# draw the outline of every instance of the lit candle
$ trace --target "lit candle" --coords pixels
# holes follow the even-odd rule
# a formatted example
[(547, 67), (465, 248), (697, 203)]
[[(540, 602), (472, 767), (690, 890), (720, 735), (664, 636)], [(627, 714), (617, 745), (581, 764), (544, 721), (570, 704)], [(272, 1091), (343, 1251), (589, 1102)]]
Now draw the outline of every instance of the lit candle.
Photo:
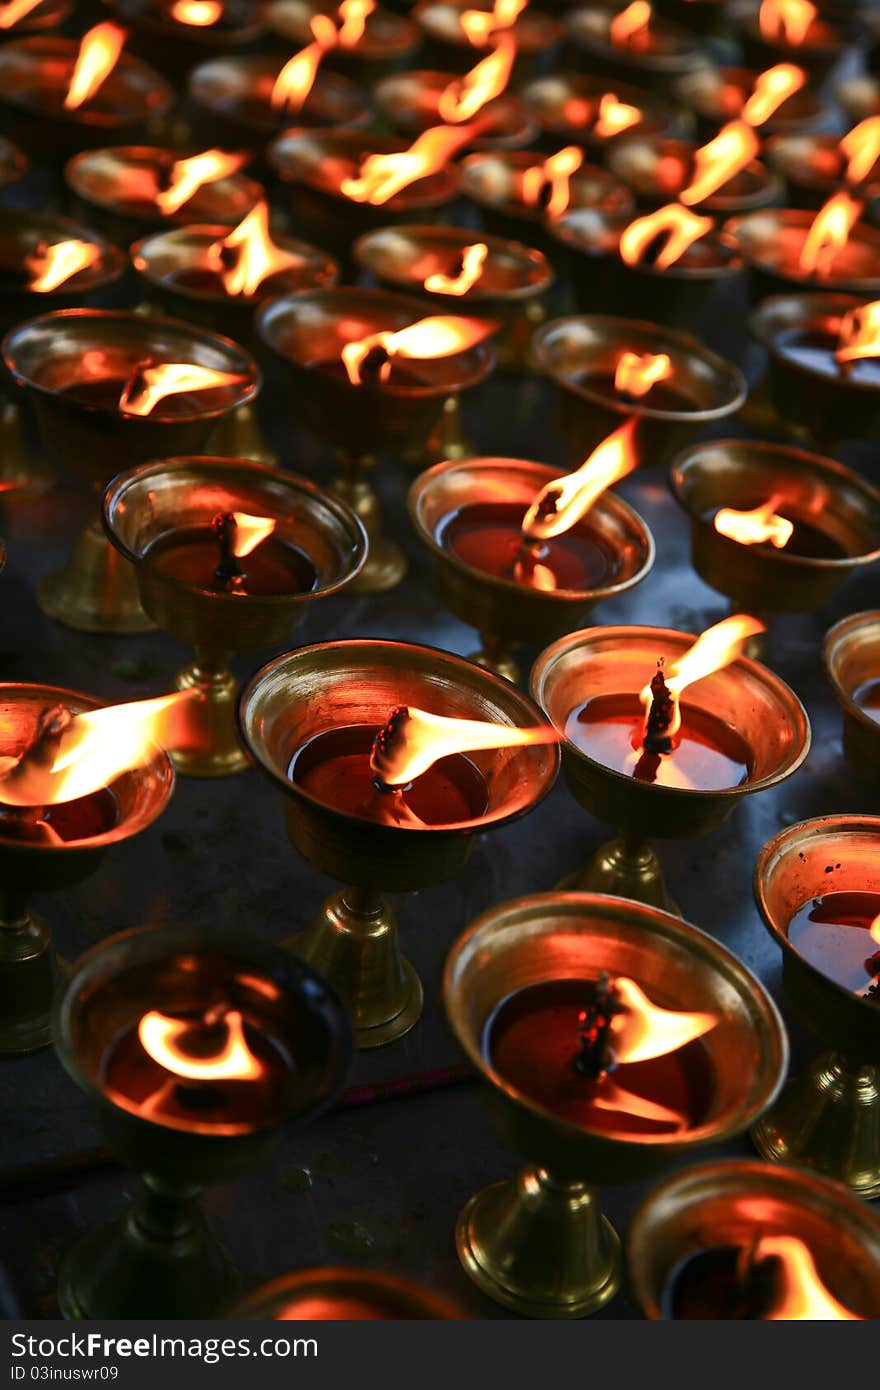
[(308, 593), (315, 589), (318, 577), (315, 565), (300, 548), (274, 534), (276, 524), (274, 519), (249, 515), (240, 511), (219, 512), (209, 524), (177, 528), (158, 535), (144, 552), (144, 562), (161, 575), (195, 588), (240, 596)]

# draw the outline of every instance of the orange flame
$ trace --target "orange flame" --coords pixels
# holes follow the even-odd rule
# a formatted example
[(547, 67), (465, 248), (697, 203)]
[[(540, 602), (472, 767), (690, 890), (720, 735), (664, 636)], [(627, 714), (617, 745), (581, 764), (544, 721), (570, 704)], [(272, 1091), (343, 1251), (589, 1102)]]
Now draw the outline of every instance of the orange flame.
[(370, 761), (371, 769), (382, 786), (388, 788), (403, 788), (425, 772), (438, 760), (449, 755), (498, 748), (532, 746), (559, 742), (560, 735), (550, 726), (522, 728), (488, 722), (439, 716), (415, 707), (402, 706), (394, 710), (374, 743)]
[(694, 156), (695, 173), (691, 183), (678, 195), (681, 202), (687, 205), (697, 204), (709, 197), (750, 163), (760, 151), (760, 142), (751, 125), (741, 120), (734, 120), (725, 125), (713, 139), (695, 151)]
[(95, 95), (116, 64), (127, 37), (127, 32), (115, 23), (107, 21), (98, 24), (88, 31), (82, 38), (67, 92), (64, 99), (64, 108), (70, 110), (77, 109)]
[(562, 149), (539, 165), (529, 167), (523, 171), (521, 185), (523, 201), (529, 206), (536, 206), (544, 187), (549, 183), (551, 192), (546, 208), (547, 217), (559, 217), (568, 207), (570, 199), (570, 178), (583, 165), (584, 153), (579, 147), (572, 145)]
[(623, 1011), (612, 1018), (611, 1029), (615, 1057), (618, 1064), (642, 1062), (662, 1056), (677, 1050), (712, 1030), (720, 1022), (714, 1014), (670, 1011), (653, 1004), (636, 982), (628, 977), (616, 977), (614, 983), (615, 992), (624, 1006)]
[(37, 744), (18, 758), (0, 758), (0, 804), (24, 807), (42, 807), (74, 800), (91, 794), (112, 783), (120, 774), (143, 764), (155, 755), (158, 747), (176, 747), (182, 742), (181, 708), (202, 697), (193, 689), (160, 697), (73, 714), (48, 753)]
[(800, 268), (803, 273), (824, 276), (830, 274), (835, 256), (846, 244), (850, 231), (858, 219), (864, 205), (845, 192), (839, 192), (831, 197), (817, 214), (805, 239), (800, 258)]
[(332, 19), (320, 12), (312, 16), (310, 27), (313, 35), (313, 41), (288, 60), (281, 69), (274, 83), (271, 94), (271, 104), (274, 109), (285, 109), (292, 112), (299, 111), (311, 92), (322, 60), (326, 53), (336, 42), (337, 32)]
[(766, 122), (790, 96), (805, 86), (807, 79), (805, 69), (790, 63), (780, 63), (766, 70), (756, 78), (752, 93), (741, 109), (741, 117), (754, 127)]
[(152, 365), (145, 363), (139, 364), (132, 378), (127, 384), (120, 397), (119, 408), (123, 413), (145, 417), (166, 397), (184, 392), (209, 390), (239, 384), (248, 380), (245, 375), (220, 371), (191, 363), (166, 363)]
[(863, 1320), (837, 1300), (823, 1283), (809, 1249), (799, 1238), (782, 1234), (762, 1236), (757, 1242), (751, 1256), (755, 1262), (774, 1257), (781, 1261), (783, 1274), (783, 1285), (780, 1299), (769, 1313), (765, 1315), (765, 1320)]
[(528, 0), (496, 0), (492, 12), (473, 10), (465, 10), (460, 17), (460, 26), (473, 46), (483, 46), (491, 34), (511, 27), (528, 4)]
[(629, 419), (596, 447), (581, 467), (573, 473), (551, 481), (541, 490), (526, 513), (522, 525), (523, 535), (532, 540), (545, 540), (569, 530), (577, 521), (587, 513), (601, 493), (633, 471), (638, 461), (633, 442), (636, 420)]
[(665, 243), (657, 255), (654, 263), (657, 269), (663, 270), (674, 264), (694, 242), (714, 228), (713, 218), (696, 214), (677, 203), (672, 203), (635, 220), (621, 233), (619, 247), (621, 256), (625, 263), (631, 265), (639, 264), (654, 239), (663, 234), (667, 235)]
[(382, 349), (389, 359), (383, 365), (380, 372), (380, 380), (387, 380), (391, 370), (391, 358), (397, 356), (417, 360), (427, 360), (449, 356), (473, 347), (494, 332), (497, 325), (487, 321), (457, 316), (431, 316), (397, 331), (382, 331), (348, 343), (342, 348), (341, 357), (352, 385), (362, 385), (361, 366), (371, 351), (377, 348)]
[(873, 940), (880, 946), (880, 913), (873, 921), (869, 929), (870, 934)]
[[(300, 257), (277, 246), (272, 240), (269, 229), (269, 204), (264, 200), (257, 203), (241, 222), (224, 238), (213, 244), (208, 251), (208, 256), (220, 273), (227, 294), (247, 296), (254, 295), (267, 277), (291, 266), (301, 264)], [(234, 250), (238, 252), (236, 263), (224, 271), (223, 250)]]
[(782, 499), (775, 495), (768, 502), (751, 510), (741, 511), (730, 508), (723, 508), (718, 511), (714, 520), (715, 529), (720, 533), (744, 545), (750, 545), (768, 542), (777, 549), (784, 548), (793, 534), (794, 527), (791, 521), (775, 512), (775, 508)]
[(631, 351), (624, 351), (619, 358), (615, 369), (614, 382), (615, 390), (634, 398), (641, 398), (649, 392), (653, 385), (670, 377), (673, 371), (671, 360), (667, 354), (641, 354)]
[(0, 29), (7, 30), (11, 29), (30, 14), (43, 0), (10, 0), (0, 11)]
[(461, 269), (457, 276), (451, 277), (439, 272), (428, 276), (424, 282), (424, 289), (433, 293), (461, 296), (467, 293), (480, 278), (489, 247), (484, 243), (475, 243), (464, 248), (461, 257)]
[(846, 172), (847, 181), (851, 183), (860, 183), (868, 177), (880, 157), (880, 114), (867, 118), (851, 129), (839, 142), (840, 149), (848, 162)]
[(235, 511), (232, 515), (235, 525), (232, 534), (231, 546), (233, 555), (237, 558), (243, 558), (249, 555), (274, 532), (277, 522), (273, 519)]
[(440, 170), (475, 134), (478, 127), (469, 125), (453, 127), (440, 125), (422, 132), (408, 149), (398, 153), (366, 155), (356, 178), (343, 179), (340, 186), (341, 192), (352, 200), (378, 206), (382, 205), (411, 184)]
[(597, 138), (608, 139), (637, 124), (642, 119), (642, 113), (639, 107), (618, 100), (616, 94), (610, 92), (602, 95), (599, 103), (597, 119), (594, 124), (593, 131)]
[(838, 343), (835, 354), (836, 361), (844, 363), (864, 358), (880, 356), (880, 300), (853, 308), (841, 318)]
[(28, 290), (40, 292), (51, 292), (80, 271), (99, 262), (101, 258), (101, 251), (98, 245), (80, 240), (73, 239), (49, 245), (41, 243), (28, 254), (23, 266), (29, 276)]
[[(730, 617), (709, 628), (700, 635), (688, 651), (664, 673), (667, 689), (673, 700), (674, 715), (667, 734), (674, 737), (681, 725), (679, 700), (684, 689), (703, 678), (725, 667), (738, 657), (751, 637), (766, 630), (764, 624), (749, 615), (739, 614)], [(650, 682), (640, 691), (640, 699), (646, 711), (646, 720), (652, 706), (653, 696)]]
[(680, 1112), (627, 1090), (614, 1081), (606, 1077), (602, 1084), (602, 1089), (597, 1091), (592, 1098), (592, 1104), (598, 1109), (614, 1113), (623, 1114), (668, 1126), (674, 1133), (681, 1133), (687, 1129), (687, 1117)]
[(803, 43), (810, 27), (817, 15), (817, 7), (809, 0), (762, 0), (759, 15), (759, 27), (763, 38), (770, 43), (784, 43), (790, 46), (798, 46)]
[(652, 5), (646, 0), (633, 0), (628, 6), (611, 19), (609, 27), (609, 36), (612, 44), (616, 47), (627, 47), (632, 45), (634, 41), (644, 37), (652, 18)]
[(338, 16), (342, 23), (336, 37), (340, 46), (346, 48), (354, 48), (365, 32), (367, 18), (374, 12), (377, 6), (376, 0), (342, 0), (338, 7)]
[(175, 161), (171, 169), (169, 186), (155, 195), (155, 204), (164, 215), (171, 215), (180, 209), (202, 186), (233, 174), (243, 167), (248, 158), (247, 153), (224, 153), (216, 148), (190, 157)]
[(253, 1080), (262, 1075), (264, 1068), (251, 1051), (245, 1039), (242, 1014), (237, 1011), (221, 1007), (206, 1014), (200, 1022), (209, 1028), (222, 1023), (226, 1030), (226, 1039), (221, 1049), (212, 1056), (196, 1056), (180, 1047), (181, 1041), (200, 1027), (200, 1023), (169, 1017), (153, 1009), (141, 1017), (138, 1027), (138, 1037), (144, 1049), (153, 1060), (176, 1076), (201, 1082), (223, 1080)]
[(171, 7), (170, 15), (176, 22), (193, 27), (208, 27), (216, 23), (223, 14), (223, 5), (217, 0), (176, 0)]
[(454, 80), (441, 92), (438, 103), (438, 113), (445, 122), (457, 122), (470, 119), (489, 102), (501, 94), (508, 85), (517, 51), (515, 39), (508, 33), (502, 32), (497, 38), (493, 51), (460, 79)]

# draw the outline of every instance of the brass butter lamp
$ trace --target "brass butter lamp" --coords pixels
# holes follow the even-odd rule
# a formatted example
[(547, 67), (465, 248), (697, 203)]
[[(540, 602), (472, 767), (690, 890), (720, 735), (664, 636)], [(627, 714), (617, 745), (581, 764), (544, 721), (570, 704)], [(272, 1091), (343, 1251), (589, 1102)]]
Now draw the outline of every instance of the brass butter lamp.
[(849, 615), (833, 626), (826, 635), (823, 645), (823, 658), (826, 675), (833, 694), (843, 714), (843, 749), (849, 763), (856, 773), (869, 780), (880, 780), (880, 720), (873, 718), (864, 705), (855, 699), (855, 695), (873, 682), (880, 681), (880, 609)]
[[(488, 1104), (499, 1134), (528, 1163), (514, 1180), (490, 1186), (470, 1199), (459, 1216), (455, 1239), (460, 1261), (471, 1279), (492, 1299), (522, 1315), (544, 1318), (580, 1318), (596, 1311), (614, 1297), (622, 1281), (619, 1237), (600, 1209), (597, 1187), (656, 1176), (672, 1163), (739, 1134), (774, 1100), (784, 1073), (788, 1048), (781, 1019), (767, 992), (730, 951), (688, 923), (647, 905), (593, 893), (536, 894), (496, 907), (480, 916), (454, 945), (444, 972), (444, 999), (451, 1026), (466, 1055), (489, 1085)], [(667, 1009), (716, 1013), (718, 1024), (701, 1038), (711, 1069), (711, 1099), (701, 1120), (673, 1135), (600, 1132), (561, 1117), (505, 1079), (486, 1052), (487, 1028), (501, 1002), (524, 987), (575, 979), (594, 983), (602, 971), (634, 978), (647, 995)]]
[(331, 1266), (302, 1270), (276, 1278), (245, 1296), (229, 1312), (230, 1317), (251, 1320), (461, 1320), (465, 1315), (452, 1304), (432, 1291), (409, 1280), (379, 1271)]

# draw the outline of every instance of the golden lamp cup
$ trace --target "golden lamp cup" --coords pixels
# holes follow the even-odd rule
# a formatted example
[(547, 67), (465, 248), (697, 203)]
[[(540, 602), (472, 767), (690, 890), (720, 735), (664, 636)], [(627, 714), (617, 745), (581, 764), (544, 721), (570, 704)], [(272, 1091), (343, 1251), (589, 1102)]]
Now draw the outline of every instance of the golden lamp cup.
[[(880, 1317), (880, 1219), (841, 1186), (804, 1171), (758, 1162), (730, 1160), (700, 1164), (670, 1177), (649, 1193), (636, 1212), (627, 1236), (627, 1262), (634, 1293), (647, 1318), (657, 1320), (718, 1317), (727, 1319), (830, 1320), (844, 1316), (835, 1303), (851, 1317), (874, 1319)], [(756, 1300), (747, 1310), (740, 1306), (744, 1288), (736, 1289), (736, 1276), (720, 1289), (710, 1282), (712, 1273), (755, 1255), (778, 1259), (786, 1253), (802, 1267), (782, 1264), (781, 1299), (746, 1282), (745, 1296)], [(807, 1259), (813, 1271), (802, 1271)]]
[(666, 888), (661, 866), (650, 842), (655, 838), (687, 839), (709, 833), (721, 825), (742, 798), (780, 784), (802, 765), (810, 748), (810, 726), (802, 703), (780, 677), (744, 655), (688, 686), (681, 705), (683, 728), (691, 717), (712, 745), (735, 750), (737, 785), (700, 785), (700, 771), (676, 785), (644, 780), (612, 768), (577, 745), (578, 712), (595, 697), (608, 701), (611, 715), (629, 720), (636, 729), (644, 714), (638, 695), (662, 662), (667, 672), (694, 643), (689, 635), (671, 629), (635, 626), (589, 628), (561, 638), (539, 655), (531, 674), (531, 694), (563, 737), (563, 768), (568, 787), (581, 806), (597, 819), (616, 825), (620, 835), (599, 848), (585, 871), (565, 879), (563, 886), (619, 895), (678, 912)]
[(278, 1277), (248, 1294), (230, 1310), (229, 1316), (249, 1320), (461, 1320), (465, 1315), (452, 1304), (432, 1291), (412, 1281), (378, 1271), (330, 1266), (301, 1270)]
[(843, 714), (843, 750), (854, 772), (869, 780), (880, 781), (880, 714), (878, 696), (880, 692), (880, 609), (850, 615), (833, 626), (826, 635), (823, 645), (823, 659), (826, 675), (833, 694)]
[[(522, 1315), (544, 1318), (581, 1318), (601, 1309), (619, 1291), (622, 1263), (619, 1238), (601, 1209), (597, 1187), (653, 1177), (678, 1159), (741, 1134), (774, 1099), (786, 1068), (787, 1044), (782, 1022), (767, 992), (730, 951), (691, 925), (646, 904), (586, 892), (531, 895), (484, 912), (455, 943), (444, 970), (444, 1000), (454, 1034), (487, 1085), (491, 1115), (503, 1140), (527, 1162), (515, 1179), (488, 1187), (470, 1199), (457, 1220), (456, 1247), (466, 1273), (488, 1297)], [(579, 981), (587, 1001), (602, 975), (634, 981), (647, 999), (674, 1013), (693, 1012), (716, 1022), (690, 1046), (693, 1066), (707, 1066), (703, 1101), (687, 1114), (680, 1110), (676, 1127), (628, 1121), (622, 1113), (599, 1121), (585, 1079), (581, 1110), (562, 1098), (567, 1083), (552, 1076), (554, 1066), (577, 1079), (578, 1012), (573, 1008), (570, 1053), (561, 1020), (551, 1042), (551, 1024), (539, 1021), (531, 1034), (519, 1031), (521, 1048), (515, 1078), (504, 1067), (513, 1057), (499, 1031), (512, 1002), (521, 996), (520, 1028), (528, 1025), (528, 997), (564, 998), (570, 1009)], [(644, 1099), (660, 1099), (657, 1078), (641, 1081)], [(529, 1038), (541, 1057), (534, 1072), (530, 1066)]]
[(411, 964), (400, 955), (394, 916), (383, 894), (418, 891), (455, 875), (465, 862), (477, 836), (526, 815), (549, 792), (558, 771), (559, 755), (554, 742), (495, 749), (469, 754), (469, 777), (476, 777), (481, 810), (461, 822), (416, 827), (383, 822), (318, 799), (289, 773), (296, 754), (314, 739), (356, 726), (384, 727), (393, 709), (406, 704), (438, 715), (530, 729), (544, 724), (538, 708), (508, 682), (456, 656), (427, 647), (391, 641), (343, 641), (305, 647), (276, 658), (255, 675), (242, 694), (239, 714), (242, 739), (254, 760), (284, 794), (287, 832), (296, 850), (318, 871), (347, 885), (325, 902), (314, 921), (288, 944), (330, 980), (349, 1011), (360, 1048), (370, 1048), (394, 1041), (414, 1027), (422, 1011), (423, 986)]
[[(109, 484), (104, 497), (104, 524), (112, 545), (133, 568), (143, 608), (158, 626), (195, 648), (195, 660), (176, 676), (175, 689), (199, 689), (203, 699), (194, 711), (203, 735), (191, 747), (172, 754), (178, 771), (195, 776), (222, 776), (244, 770), (249, 763), (237, 735), (234, 712), (239, 690), (227, 663), (233, 651), (267, 648), (283, 643), (309, 603), (340, 591), (355, 578), (366, 559), (367, 539), (361, 523), (344, 502), (301, 477), (245, 459), (192, 456), (162, 460), (122, 473)], [(273, 592), (240, 592), (212, 582), (211, 562), (205, 564), (204, 575), (161, 566), (161, 547), (198, 530), (210, 537), (214, 518), (232, 513), (276, 522), (270, 539), (284, 546), (291, 562), (305, 561), (309, 573), (302, 583), (278, 584)]]
[[(107, 788), (89, 797), (52, 807), (47, 817), (56, 837), (35, 834), (34, 817), (46, 815), (44, 808), (19, 808), (0, 802), (0, 1002), (0, 1054), (29, 1053), (51, 1042), (51, 1006), (59, 975), (49, 924), (30, 910), (30, 899), (36, 893), (67, 891), (93, 873), (108, 850), (145, 830), (164, 811), (174, 788), (174, 772), (167, 755), (156, 746), (143, 764), (116, 777)], [(58, 704), (75, 714), (100, 708), (101, 702), (90, 695), (48, 685), (5, 683), (0, 686), (0, 757), (19, 757), (35, 738), (42, 714)]]
[[(754, 893), (761, 917), (783, 954), (783, 984), (788, 1004), (799, 1023), (829, 1049), (789, 1083), (776, 1104), (752, 1131), (753, 1140), (764, 1158), (808, 1168), (841, 1181), (867, 1200), (880, 1195), (880, 1049), (876, 976), (871, 989), (872, 950), (880, 977), (880, 943), (871, 927), (871, 912), (880, 913), (880, 816), (832, 815), (790, 825), (767, 843), (760, 852), (754, 871)], [(832, 936), (827, 951), (816, 953), (807, 913), (818, 923), (837, 916), (834, 899), (843, 894), (846, 925)], [(849, 942), (854, 942), (857, 966), (845, 985), (839, 972), (851, 966)]]
[(586, 518), (591, 539), (609, 557), (606, 577), (595, 585), (586, 580), (578, 587), (540, 588), (479, 568), (463, 559), (443, 537), (461, 508), (491, 508), (500, 501), (526, 513), (542, 489), (560, 475), (558, 469), (530, 460), (499, 458), (470, 458), (436, 464), (417, 478), (409, 491), (410, 516), (420, 541), (430, 554), (436, 587), (446, 608), (480, 635), (480, 649), (468, 659), (515, 682), (520, 677), (515, 652), (520, 643), (543, 643), (571, 630), (597, 603), (633, 588), (645, 578), (654, 563), (654, 541), (644, 521), (625, 501), (608, 489), (595, 501)]

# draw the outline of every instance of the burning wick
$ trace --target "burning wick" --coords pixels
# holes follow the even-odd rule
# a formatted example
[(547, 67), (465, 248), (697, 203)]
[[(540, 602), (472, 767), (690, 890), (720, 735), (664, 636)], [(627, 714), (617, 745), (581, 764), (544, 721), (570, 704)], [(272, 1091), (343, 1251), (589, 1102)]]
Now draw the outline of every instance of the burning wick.
[[(880, 1004), (880, 949), (877, 949), (865, 962), (866, 973), (871, 977), (871, 983), (861, 991), (861, 997), (868, 999), (873, 1003)], [(880, 914), (873, 921), (869, 929), (870, 937), (880, 947)]]
[(50, 245), (42, 240), (29, 252), (24, 261), (23, 268), (29, 278), (27, 288), (32, 291), (49, 293), (81, 271), (101, 261), (101, 249), (97, 244), (72, 239)]
[(211, 526), (219, 548), (219, 560), (214, 576), (219, 585), (227, 589), (239, 588), (246, 575), (237, 562), (251, 553), (274, 532), (276, 523), (273, 519), (254, 516), (241, 512), (219, 512), (212, 518)]
[(277, 110), (285, 110), (294, 113), (301, 109), (311, 91), (324, 55), (337, 43), (337, 33), (333, 20), (326, 15), (317, 12), (309, 23), (314, 40), (288, 60), (281, 69), (273, 85), (270, 100), (271, 106)]
[(283, 250), (273, 242), (269, 229), (269, 210), (267, 201), (263, 200), (256, 204), (240, 223), (224, 238), (212, 244), (207, 251), (208, 262), (220, 273), (225, 291), (230, 295), (253, 296), (267, 277), (303, 264), (302, 258), (294, 253)]
[(621, 1012), (622, 1006), (616, 986), (607, 972), (602, 971), (592, 991), (592, 998), (578, 1017), (579, 1047), (574, 1060), (575, 1070), (582, 1076), (597, 1082), (615, 1067), (616, 1061), (611, 1045), (611, 1029), (614, 1018)]
[(428, 276), (424, 282), (424, 289), (433, 293), (461, 296), (467, 293), (480, 278), (488, 252), (488, 246), (483, 243), (476, 243), (463, 248), (460, 257), (460, 269), (454, 277), (439, 272)]
[(708, 198), (745, 168), (760, 152), (760, 141), (751, 125), (742, 119), (729, 122), (710, 142), (695, 151), (693, 158), (695, 172), (692, 181), (678, 195), (681, 202), (686, 205), (696, 205)]
[(193, 197), (200, 187), (235, 173), (247, 163), (248, 153), (225, 153), (218, 149), (212, 149), (196, 155), (175, 161), (171, 168), (167, 188), (154, 195), (155, 204), (163, 215), (169, 216), (176, 212)]
[(476, 10), (465, 10), (460, 17), (460, 25), (470, 43), (475, 46), (483, 46), (492, 34), (511, 27), (528, 4), (528, 0), (496, 0), (492, 12)]
[(493, 749), (558, 743), (560, 736), (550, 725), (527, 728), (436, 715), (415, 707), (398, 706), (391, 713), (386, 723), (374, 739), (370, 762), (377, 789), (383, 793), (403, 790), (441, 758), (454, 754)]
[(817, 6), (809, 0), (762, 0), (759, 16), (759, 26), (762, 37), (769, 43), (782, 43), (794, 47), (800, 46), (804, 41), (810, 28), (817, 16)]
[(492, 322), (456, 316), (437, 316), (426, 318), (397, 331), (387, 330), (345, 344), (340, 353), (351, 385), (357, 385), (389, 381), (394, 356), (416, 360), (429, 360), (446, 357), (473, 347), (496, 330), (498, 325)]
[(97, 24), (84, 35), (81, 41), (68, 88), (63, 104), (66, 110), (75, 110), (95, 95), (116, 64), (126, 40), (127, 31), (110, 21)]
[(340, 184), (341, 193), (354, 201), (380, 206), (413, 183), (437, 172), (484, 128), (485, 120), (470, 124), (458, 126), (439, 125), (422, 132), (408, 149), (395, 153), (366, 155), (363, 159), (356, 177), (343, 178)]
[(567, 208), (570, 201), (570, 178), (583, 165), (584, 155), (583, 150), (576, 146), (568, 146), (549, 157), (543, 164), (530, 167), (522, 172), (522, 197), (525, 205), (543, 209), (549, 219), (559, 217)]
[(636, 420), (628, 420), (599, 444), (579, 469), (561, 478), (552, 480), (541, 490), (526, 513), (522, 525), (523, 536), (530, 540), (546, 540), (567, 530), (587, 512), (601, 493), (632, 471), (637, 465), (638, 457), (632, 446)]
[(359, 43), (365, 32), (367, 18), (377, 9), (377, 0), (341, 0), (337, 12), (337, 18), (342, 22), (337, 37), (337, 41), (341, 47), (351, 49)]
[(40, 4), (43, 0), (10, 0), (0, 11), (0, 30), (9, 30), (24, 19)]
[(831, 197), (818, 212), (809, 229), (801, 253), (799, 267), (803, 275), (815, 275), (818, 279), (831, 275), (835, 258), (846, 244), (850, 232), (861, 214), (864, 204), (845, 192), (839, 192)]
[(210, 390), (244, 383), (249, 379), (245, 374), (224, 372), (188, 363), (167, 363), (153, 364), (148, 358), (136, 365), (120, 396), (119, 409), (125, 414), (146, 417), (167, 396), (190, 391)]
[(621, 395), (635, 400), (646, 396), (654, 385), (671, 377), (673, 373), (671, 358), (666, 354), (640, 354), (627, 350), (622, 353), (616, 365), (614, 379), (614, 389)]
[(839, 142), (839, 149), (847, 161), (846, 180), (852, 184), (858, 184), (866, 180), (880, 157), (880, 115), (867, 118), (850, 130)]
[[(239, 1011), (218, 1006), (206, 1013), (198, 1023), (172, 1018), (154, 1010), (143, 1015), (138, 1025), (138, 1037), (146, 1053), (163, 1068), (184, 1079), (199, 1082), (223, 1080), (254, 1080), (262, 1075), (263, 1067), (248, 1046), (244, 1032), (243, 1017)], [(182, 1039), (202, 1025), (208, 1028), (223, 1026), (227, 1037), (221, 1049), (210, 1056), (196, 1056), (181, 1047)]]
[(491, 100), (502, 94), (509, 82), (517, 52), (516, 42), (511, 34), (503, 32), (496, 38), (493, 51), (464, 76), (451, 82), (440, 95), (438, 103), (438, 113), (443, 121), (454, 123), (471, 119)]
[(860, 359), (880, 356), (880, 299), (871, 303), (859, 306), (847, 312), (841, 320), (838, 343), (835, 353), (836, 361), (843, 366)]
[(746, 1271), (750, 1272), (756, 1265), (772, 1260), (781, 1264), (783, 1276), (781, 1292), (770, 1311), (764, 1315), (764, 1320), (863, 1320), (837, 1300), (822, 1281), (809, 1248), (799, 1238), (780, 1234), (760, 1236), (749, 1250), (743, 1252)]
[(633, 0), (628, 6), (612, 18), (609, 25), (609, 36), (612, 44), (616, 47), (627, 47), (635, 49), (644, 49), (649, 38), (649, 30), (652, 17), (652, 5), (646, 0)]
[(177, 22), (192, 27), (208, 27), (214, 25), (221, 18), (223, 11), (223, 5), (217, 0), (175, 0), (170, 9), (170, 17)]
[(775, 508), (784, 499), (775, 495), (766, 503), (751, 510), (740, 511), (730, 508), (722, 508), (715, 514), (714, 525), (716, 531), (742, 544), (749, 545), (769, 542), (774, 548), (781, 549), (786, 546), (794, 531), (794, 524), (786, 518), (776, 513)]
[(740, 110), (741, 118), (753, 126), (760, 126), (770, 119), (787, 99), (806, 85), (807, 75), (802, 67), (789, 63), (780, 63), (758, 75), (751, 94)]
[[(635, 265), (652, 262), (656, 269), (664, 270), (675, 264), (691, 245), (711, 231), (715, 226), (713, 217), (698, 215), (678, 203), (671, 203), (630, 223), (620, 235), (619, 248), (621, 257), (626, 264)], [(657, 250), (654, 245), (661, 237), (666, 238)]]

